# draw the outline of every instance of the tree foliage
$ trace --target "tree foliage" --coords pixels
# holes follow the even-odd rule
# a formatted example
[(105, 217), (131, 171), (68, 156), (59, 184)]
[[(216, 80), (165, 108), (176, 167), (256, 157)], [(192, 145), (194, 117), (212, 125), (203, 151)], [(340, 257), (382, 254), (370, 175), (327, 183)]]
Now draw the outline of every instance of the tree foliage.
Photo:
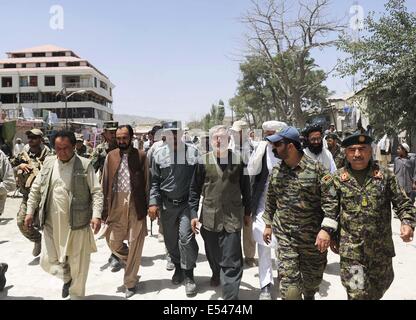
[(371, 12), (366, 19), (364, 34), (358, 41), (347, 35), (342, 36), (339, 48), (349, 54), (349, 58), (340, 64), (339, 71), (341, 75), (347, 76), (361, 73), (361, 83), (365, 88), (365, 95), (368, 101), (367, 110), (371, 122), (379, 133), (386, 132), (393, 133), (403, 130), (414, 131), (416, 114), (416, 17), (414, 13), (409, 13), (403, 0), (389, 0), (385, 6), (385, 11), (378, 20), (375, 13)]

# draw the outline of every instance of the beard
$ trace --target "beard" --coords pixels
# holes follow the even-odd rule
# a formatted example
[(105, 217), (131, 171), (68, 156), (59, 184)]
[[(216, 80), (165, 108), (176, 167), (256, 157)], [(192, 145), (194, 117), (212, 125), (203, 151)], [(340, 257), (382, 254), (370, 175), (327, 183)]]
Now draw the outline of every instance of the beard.
[(322, 152), (323, 148), (323, 144), (318, 144), (320, 145), (309, 145), (309, 150), (316, 155), (320, 154)]
[(123, 143), (119, 144), (118, 143), (118, 147), (121, 151), (125, 151), (128, 150), (131, 144), (132, 143), (127, 144)]

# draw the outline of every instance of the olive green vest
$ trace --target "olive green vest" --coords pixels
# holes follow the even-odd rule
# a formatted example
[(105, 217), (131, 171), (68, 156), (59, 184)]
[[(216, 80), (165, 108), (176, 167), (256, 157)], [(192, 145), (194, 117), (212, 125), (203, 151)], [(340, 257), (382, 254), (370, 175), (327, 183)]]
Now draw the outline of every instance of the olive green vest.
[(229, 233), (240, 231), (242, 227), (244, 211), (240, 183), (241, 173), (244, 167), (240, 157), (233, 153), (234, 164), (229, 164), (224, 171), (218, 166), (215, 157), (212, 152), (205, 155), (205, 166), (206, 174), (202, 192), (204, 198), (202, 203), (201, 222), (204, 228), (213, 232), (219, 232), (224, 229)]
[[(72, 200), (70, 206), (70, 213), (69, 224), (72, 230), (82, 229), (87, 226), (92, 218), (92, 199), (89, 187), (87, 181), (87, 173), (90, 162), (88, 159), (82, 158), (74, 154), (75, 158), (71, 184), (71, 188)], [(40, 229), (44, 226), (48, 212), (47, 211), (47, 200), (53, 168), (56, 160), (56, 156), (46, 158), (41, 171), (41, 186), (40, 184), (41, 200), (39, 206), (39, 215)]]

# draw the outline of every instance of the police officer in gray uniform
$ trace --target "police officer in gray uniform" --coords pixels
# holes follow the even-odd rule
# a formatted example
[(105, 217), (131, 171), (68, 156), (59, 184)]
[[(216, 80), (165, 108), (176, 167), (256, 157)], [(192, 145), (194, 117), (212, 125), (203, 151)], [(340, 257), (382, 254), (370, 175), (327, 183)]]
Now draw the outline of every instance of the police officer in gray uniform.
[(166, 138), (167, 143), (155, 150), (151, 167), (151, 184), (148, 215), (153, 220), (160, 216), (164, 232), (165, 243), (169, 254), (175, 266), (175, 271), (171, 282), (176, 285), (182, 283), (185, 279), (185, 288), (187, 296), (193, 296), (197, 293), (197, 289), (194, 279), (193, 270), (196, 266), (196, 262), (199, 249), (194, 235), (191, 228), (191, 216), (188, 201), (190, 185), (195, 167), (199, 156), (197, 148), (190, 144), (186, 144), (182, 142), (182, 131), (178, 122), (167, 122), (162, 125)]

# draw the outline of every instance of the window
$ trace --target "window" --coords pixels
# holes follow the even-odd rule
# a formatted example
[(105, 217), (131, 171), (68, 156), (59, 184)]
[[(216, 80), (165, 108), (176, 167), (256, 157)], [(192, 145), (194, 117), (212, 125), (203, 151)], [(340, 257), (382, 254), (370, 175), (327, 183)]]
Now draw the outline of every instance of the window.
[(55, 76), (45, 76), (45, 86), (55, 86)]
[(65, 52), (53, 52), (52, 55), (54, 57), (58, 57), (65, 56)]
[(40, 101), (41, 103), (50, 102), (55, 102), (59, 101), (59, 98), (55, 96), (57, 95), (54, 93), (44, 92), (46, 93), (40, 93)]
[(94, 85), (97, 89), (97, 78), (94, 78)]
[(36, 87), (38, 84), (37, 80), (37, 76), (23, 76), (18, 80), (20, 80), (19, 82), (21, 87)]
[(41, 67), (41, 64), (40, 63), (36, 63), (36, 67), (39, 68)]
[(38, 102), (38, 93), (21, 93), (20, 96), (20, 103), (34, 103)]
[(67, 62), (67, 67), (73, 67), (80, 66), (80, 62)]
[(0, 95), (0, 101), (4, 104), (12, 104), (17, 103), (17, 98), (16, 94), (4, 94)]
[(22, 64), (22, 68), (26, 68), (26, 64)]
[(27, 87), (29, 86), (28, 77), (26, 76), (22, 77), (20, 77), (19, 82), (21, 87)]
[(36, 76), (30, 76), (29, 79), (29, 86), (34, 87), (38, 86), (38, 77)]
[(59, 63), (57, 62), (53, 62), (49, 63), (46, 63), (46, 67), (59, 67)]
[(17, 54), (13, 54), (12, 57), (15, 58), (25, 58), (25, 53), (15, 53)]
[(10, 64), (4, 64), (4, 68), (7, 69), (11, 68), (10, 69), (16, 68), (16, 64), (12, 64), (8, 63)]
[(12, 77), (2, 77), (2, 86), (3, 88), (8, 87), (12, 87)]
[(100, 87), (105, 90), (107, 90), (107, 84), (105, 82), (101, 81), (100, 82)]
[(46, 55), (46, 53), (42, 52), (35, 52), (37, 53), (33, 53), (32, 56), (33, 57), (45, 57)]

